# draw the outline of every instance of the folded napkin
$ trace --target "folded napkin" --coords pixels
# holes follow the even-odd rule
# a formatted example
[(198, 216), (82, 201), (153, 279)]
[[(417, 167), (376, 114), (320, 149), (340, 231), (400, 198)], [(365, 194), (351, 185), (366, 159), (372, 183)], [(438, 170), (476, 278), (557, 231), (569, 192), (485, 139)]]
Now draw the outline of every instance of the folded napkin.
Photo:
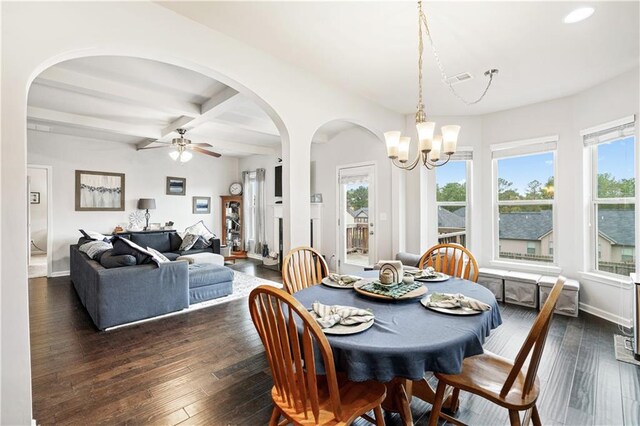
[(349, 275), (342, 275), (334, 273), (332, 273), (328, 275), (330, 279), (340, 285), (346, 286), (358, 281), (362, 279), (363, 278), (355, 276)]
[(332, 305), (331, 306), (322, 304), (318, 302), (314, 302), (312, 305), (312, 310), (317, 316), (316, 320), (321, 327), (322, 328), (329, 328), (337, 324), (346, 325), (352, 325), (369, 322), (374, 319), (373, 313), (367, 310), (348, 306)]
[(468, 308), (477, 311), (486, 311), (492, 309), (489, 305), (472, 298), (468, 298), (461, 294), (432, 293), (430, 300), (427, 304), (432, 307), (436, 307), (448, 309), (463, 308)]

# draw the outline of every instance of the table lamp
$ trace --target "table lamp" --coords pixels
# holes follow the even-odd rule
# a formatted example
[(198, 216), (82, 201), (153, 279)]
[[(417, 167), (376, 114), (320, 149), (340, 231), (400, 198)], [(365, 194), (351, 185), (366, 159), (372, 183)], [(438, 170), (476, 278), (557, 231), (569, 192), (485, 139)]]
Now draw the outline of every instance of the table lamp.
[(149, 210), (151, 209), (155, 209), (156, 207), (155, 199), (151, 198), (142, 198), (138, 200), (137, 208), (140, 210), (145, 210), (146, 225), (144, 229), (144, 230), (148, 230), (149, 228), (149, 223), (150, 215)]

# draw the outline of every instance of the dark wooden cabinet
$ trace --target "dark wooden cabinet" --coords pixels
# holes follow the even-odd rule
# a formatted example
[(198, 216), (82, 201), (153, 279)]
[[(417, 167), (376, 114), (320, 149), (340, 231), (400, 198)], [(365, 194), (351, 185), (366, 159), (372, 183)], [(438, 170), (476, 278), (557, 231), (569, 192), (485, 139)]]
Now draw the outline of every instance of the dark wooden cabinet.
[(243, 245), (243, 225), (242, 196), (221, 196), (221, 227), (222, 231), (221, 240), (221, 245), (229, 247), (231, 252), (229, 256), (224, 256), (228, 259), (239, 258), (246, 258), (246, 252)]

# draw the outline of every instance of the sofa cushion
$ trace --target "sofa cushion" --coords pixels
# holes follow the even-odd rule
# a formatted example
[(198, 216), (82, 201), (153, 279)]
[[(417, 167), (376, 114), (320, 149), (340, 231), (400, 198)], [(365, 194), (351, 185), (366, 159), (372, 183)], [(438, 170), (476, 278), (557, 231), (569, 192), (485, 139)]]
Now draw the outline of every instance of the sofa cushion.
[(224, 266), (221, 266), (213, 264), (191, 264), (189, 267), (189, 288), (194, 288), (232, 281), (233, 281), (234, 275), (233, 270)]
[(207, 242), (210, 238), (215, 238), (215, 236), (207, 227), (202, 220), (195, 224), (185, 229), (185, 234), (191, 234), (203, 236)]
[(199, 236), (194, 234), (189, 234), (185, 235), (180, 246), (179, 251), (185, 251), (190, 249), (195, 245), (199, 238)]
[(160, 252), (164, 252), (171, 251), (171, 247), (169, 235), (168, 233), (135, 233), (131, 235), (131, 241), (142, 247), (152, 247)]
[(163, 255), (171, 261), (173, 261), (177, 259), (180, 255), (179, 253), (175, 252), (164, 252)]
[(174, 252), (178, 251), (182, 242), (182, 238), (176, 233), (174, 232), (169, 234), (170, 242), (170, 252)]
[(110, 241), (112, 237), (113, 236), (106, 236), (102, 234), (95, 231), (86, 231), (82, 229), (79, 229), (79, 231), (83, 236), (84, 237), (90, 240)]
[(87, 255), (90, 259), (96, 260), (105, 252), (113, 248), (112, 244), (110, 242), (98, 240), (90, 241), (80, 246), (79, 250)]
[(174, 252), (180, 256), (192, 254), (207, 252), (212, 252), (212, 249), (210, 248), (206, 248), (204, 249), (193, 249), (180, 251)]
[(138, 246), (134, 243), (128, 240), (118, 237), (114, 239), (113, 246), (113, 255), (130, 255), (136, 258), (136, 264), (147, 264), (152, 262), (153, 260), (152, 256), (144, 249)]
[(131, 255), (115, 255), (112, 250), (108, 250), (104, 252), (100, 258), (100, 263), (103, 267), (108, 269), (113, 268), (127, 266), (131, 266), (136, 265), (136, 258)]
[(151, 247), (147, 247), (146, 249), (153, 255), (154, 261), (156, 261), (156, 263), (161, 263), (170, 262), (170, 259), (168, 258), (158, 251)]
[(205, 239), (203, 236), (199, 236), (196, 242), (195, 243), (192, 247), (192, 249), (203, 249), (211, 246), (211, 242), (210, 241)]

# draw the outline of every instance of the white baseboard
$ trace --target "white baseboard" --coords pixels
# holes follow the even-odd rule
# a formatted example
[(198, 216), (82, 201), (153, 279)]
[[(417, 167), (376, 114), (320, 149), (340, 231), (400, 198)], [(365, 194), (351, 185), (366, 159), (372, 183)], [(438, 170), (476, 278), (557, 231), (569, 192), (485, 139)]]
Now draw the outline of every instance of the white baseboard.
[(52, 278), (59, 277), (69, 276), (70, 275), (70, 271), (68, 270), (64, 271), (61, 271), (53, 272), (48, 276)]
[(630, 320), (624, 318), (619, 316), (587, 304), (580, 302), (579, 305), (579, 309), (583, 311), (615, 323), (621, 325), (625, 327), (631, 327), (632, 325)]

